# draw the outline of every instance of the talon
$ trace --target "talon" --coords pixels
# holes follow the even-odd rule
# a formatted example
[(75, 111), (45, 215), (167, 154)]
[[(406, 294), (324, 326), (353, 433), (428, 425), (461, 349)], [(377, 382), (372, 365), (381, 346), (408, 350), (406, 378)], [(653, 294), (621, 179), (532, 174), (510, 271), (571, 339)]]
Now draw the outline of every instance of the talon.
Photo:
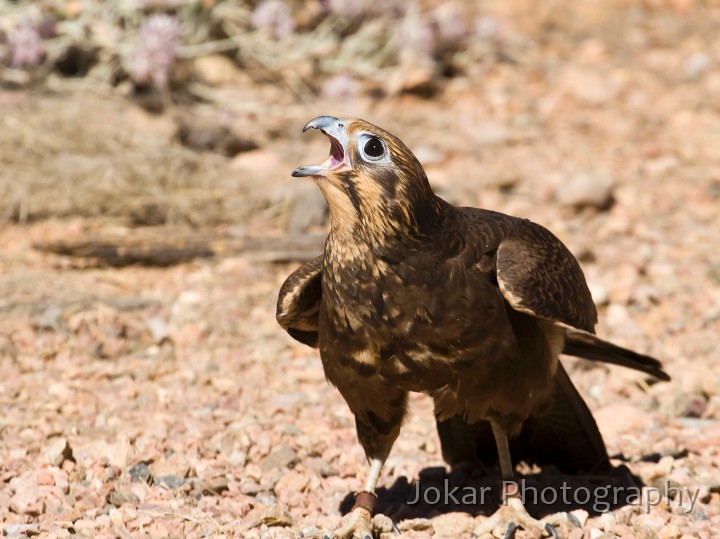
[(511, 497), (507, 499), (507, 504), (500, 507), (493, 515), (479, 523), (473, 531), (473, 537), (480, 537), (486, 534), (492, 535), (494, 531), (498, 526), (506, 529), (503, 539), (513, 539), (518, 528), (522, 528), (527, 531), (536, 530), (544, 535), (548, 535), (554, 539), (560, 539), (559, 531), (549, 522), (556, 522), (552, 519), (558, 518), (560, 523), (565, 520), (565, 514), (557, 514), (542, 520), (538, 520), (530, 516), (519, 498)]
[(402, 535), (402, 533), (394, 521), (391, 521), (392, 529), (394, 533), (398, 535)]
[(555, 539), (560, 539), (559, 535), (556, 529), (552, 524), (548, 523), (545, 524), (545, 529), (548, 533), (549, 535)]
[(510, 522), (507, 529), (503, 539), (513, 539), (513, 538), (518, 527), (518, 525), (514, 522)]
[(568, 520), (569, 520), (577, 527), (581, 529), (583, 528), (582, 524), (578, 518), (578, 517), (571, 513), (568, 513), (567, 516)]

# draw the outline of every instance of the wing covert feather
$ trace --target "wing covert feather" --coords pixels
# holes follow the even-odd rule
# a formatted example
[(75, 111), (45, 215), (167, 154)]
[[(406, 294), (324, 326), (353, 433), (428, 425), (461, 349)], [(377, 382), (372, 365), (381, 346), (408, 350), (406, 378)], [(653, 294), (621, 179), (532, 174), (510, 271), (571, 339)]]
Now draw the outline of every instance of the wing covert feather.
[(323, 259), (324, 255), (322, 255), (301, 266), (288, 277), (283, 284), (279, 293), (276, 311), (276, 318), (280, 325), (295, 339), (309, 346), (317, 348), (318, 344), (318, 332), (319, 312), (322, 294), (321, 284)]
[(584, 275), (576, 259), (558, 238), (546, 229), (529, 221), (522, 221), (515, 232), (501, 241), (497, 251), (497, 277), (500, 288), (506, 299), (514, 309), (542, 318), (558, 321), (573, 327), (592, 333), (597, 322), (597, 311), (586, 283)]

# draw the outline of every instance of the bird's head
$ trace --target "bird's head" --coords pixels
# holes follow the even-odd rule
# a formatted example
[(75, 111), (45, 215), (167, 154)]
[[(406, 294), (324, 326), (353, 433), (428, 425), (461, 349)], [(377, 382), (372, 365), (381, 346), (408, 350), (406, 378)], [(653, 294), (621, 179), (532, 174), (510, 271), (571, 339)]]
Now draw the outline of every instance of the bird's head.
[(296, 177), (312, 177), (320, 188), (328, 204), (333, 230), (386, 238), (393, 235), (423, 234), (436, 224), (441, 205), (430, 187), (425, 172), (417, 159), (402, 141), (386, 131), (363, 120), (357, 119), (340, 119), (330, 116), (320, 116), (307, 123), (303, 131), (313, 128), (321, 130), (330, 140), (330, 157), (320, 165), (307, 165), (298, 168), (291, 174)]

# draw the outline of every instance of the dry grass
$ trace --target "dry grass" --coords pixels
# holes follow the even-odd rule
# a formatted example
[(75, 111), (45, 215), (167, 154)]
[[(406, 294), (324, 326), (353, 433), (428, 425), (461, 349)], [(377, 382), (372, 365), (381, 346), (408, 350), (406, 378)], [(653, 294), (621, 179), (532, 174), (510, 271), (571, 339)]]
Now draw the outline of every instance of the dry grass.
[(227, 222), (229, 214), (246, 204), (239, 186), (228, 185), (220, 176), (226, 161), (221, 156), (196, 153), (178, 144), (168, 144), (167, 136), (138, 129), (126, 116), (126, 104), (122, 99), (108, 100), (89, 93), (82, 98), (68, 101), (60, 108), (60, 101), (38, 96), (29, 97), (17, 108), (6, 112), (1, 119), (0, 144), (2, 148), (2, 165), (6, 172), (0, 182), (0, 214), (3, 220), (16, 219), (22, 222), (57, 216), (69, 216), (118, 218), (135, 225), (149, 225), (166, 223), (200, 225)]

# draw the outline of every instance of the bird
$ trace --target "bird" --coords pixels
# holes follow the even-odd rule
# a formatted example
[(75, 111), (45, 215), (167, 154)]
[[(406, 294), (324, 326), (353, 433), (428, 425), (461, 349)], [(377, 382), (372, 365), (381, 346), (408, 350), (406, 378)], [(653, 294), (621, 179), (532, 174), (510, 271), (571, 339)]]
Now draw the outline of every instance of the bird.
[[(561, 353), (632, 368), (664, 381), (670, 379), (659, 360), (618, 346), (596, 336), (597, 311), (579, 263), (564, 244), (548, 230), (532, 221), (485, 209), (454, 206), (435, 194), (420, 162), (398, 137), (364, 120), (320, 115), (307, 123), (302, 132), (317, 128), (330, 140), (330, 155), (322, 164), (300, 166), (291, 176), (312, 179), (327, 201), (330, 225), (323, 254), (294, 270), (279, 289), (276, 316), (279, 323), (293, 339), (318, 350), (326, 378), (338, 390), (354, 416), (357, 436), (369, 463), (366, 485), (355, 497), (354, 507), (326, 537), (371, 539), (378, 478), (406, 416), (410, 391), (431, 396), (444, 461), (453, 466), (467, 460), (498, 467), (503, 481), (515, 478), (514, 463), (521, 461), (555, 465), (563, 474), (603, 470), (610, 466), (607, 450), (594, 418), (559, 359)], [(519, 527), (555, 534), (554, 522), (532, 519), (515, 493), (508, 491), (498, 512), (478, 524), (476, 534), (489, 533), (497, 526), (507, 526), (507, 538)]]

